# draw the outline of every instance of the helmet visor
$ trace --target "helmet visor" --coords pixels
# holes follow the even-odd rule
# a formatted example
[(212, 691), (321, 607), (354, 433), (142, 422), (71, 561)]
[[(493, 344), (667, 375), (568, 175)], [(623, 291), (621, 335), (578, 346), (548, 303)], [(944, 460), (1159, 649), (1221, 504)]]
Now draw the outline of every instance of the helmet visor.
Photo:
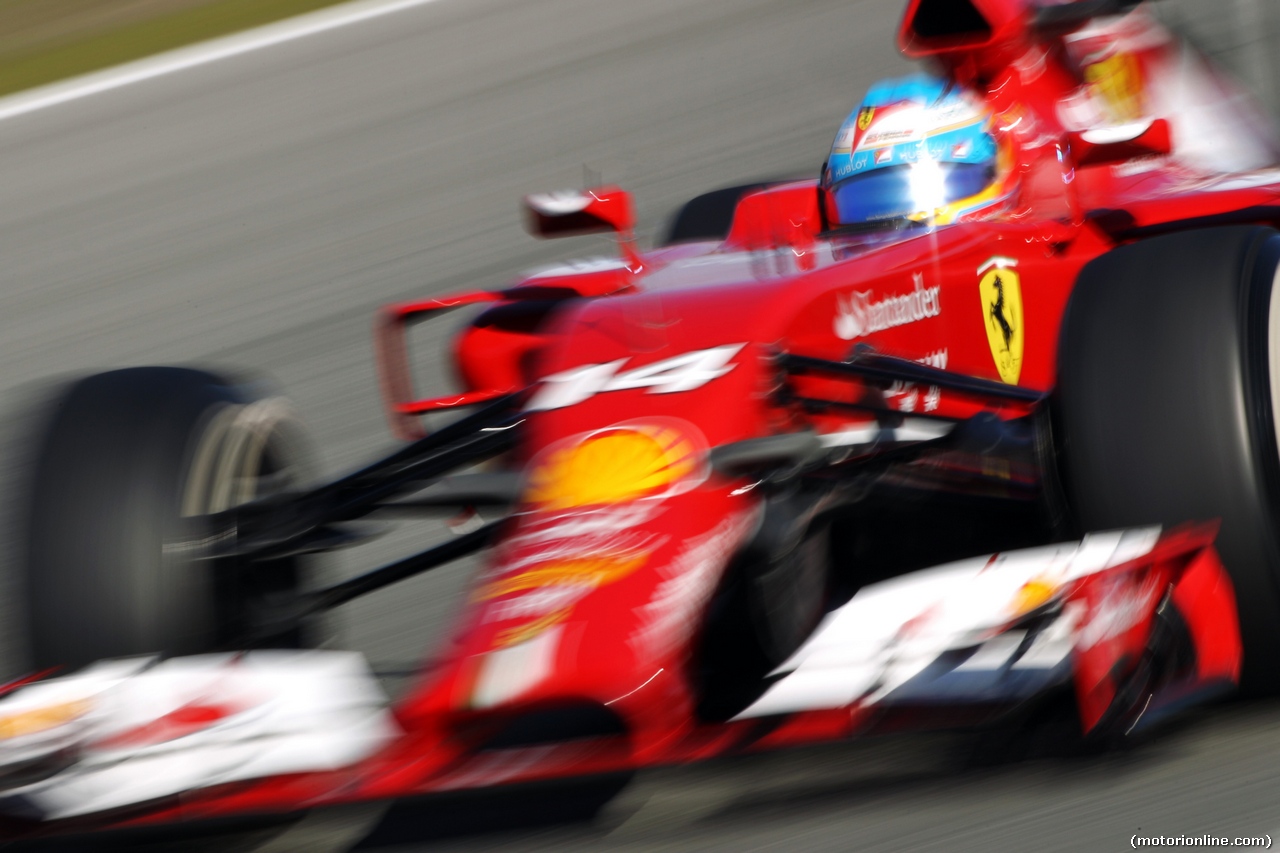
[(906, 218), (931, 213), (952, 203), (978, 195), (995, 181), (995, 167), (993, 163), (966, 163), (922, 161), (912, 164), (892, 166), (854, 175), (840, 182), (829, 190), (836, 215), (834, 227)]

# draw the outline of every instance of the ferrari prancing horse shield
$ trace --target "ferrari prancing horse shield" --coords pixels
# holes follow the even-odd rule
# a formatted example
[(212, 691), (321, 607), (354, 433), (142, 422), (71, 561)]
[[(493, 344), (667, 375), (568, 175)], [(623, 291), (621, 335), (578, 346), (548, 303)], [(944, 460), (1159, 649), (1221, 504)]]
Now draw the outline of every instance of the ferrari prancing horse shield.
[(1019, 276), (1015, 268), (1017, 263), (1016, 259), (997, 257), (990, 260), (977, 271), (982, 276), (979, 286), (987, 335), (993, 357), (1001, 379), (1008, 384), (1017, 384), (1024, 354), (1024, 318)]

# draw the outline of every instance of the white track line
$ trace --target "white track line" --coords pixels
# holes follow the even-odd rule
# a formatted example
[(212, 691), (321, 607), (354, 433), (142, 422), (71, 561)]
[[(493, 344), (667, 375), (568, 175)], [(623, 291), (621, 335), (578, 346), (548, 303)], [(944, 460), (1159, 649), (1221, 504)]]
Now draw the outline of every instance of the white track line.
[(357, 0), (248, 30), (173, 50), (107, 69), (0, 98), (0, 121), (199, 66), (435, 2), (437, 0)]

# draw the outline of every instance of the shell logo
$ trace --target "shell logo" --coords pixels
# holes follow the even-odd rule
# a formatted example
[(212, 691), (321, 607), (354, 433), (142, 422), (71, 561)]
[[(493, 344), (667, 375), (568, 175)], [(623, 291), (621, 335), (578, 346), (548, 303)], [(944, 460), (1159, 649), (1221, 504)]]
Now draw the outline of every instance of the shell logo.
[(87, 714), (94, 707), (88, 699), (79, 699), (27, 710), (0, 717), (0, 740), (7, 740), (41, 733), (75, 721)]
[(1039, 576), (1023, 584), (1014, 596), (1009, 609), (1016, 618), (1031, 612), (1049, 602), (1058, 591), (1059, 585), (1047, 577)]
[(699, 466), (695, 448), (678, 430), (663, 426), (628, 426), (603, 430), (569, 446), (554, 450), (532, 473), (526, 494), (527, 502), (542, 509), (557, 511), (587, 506), (613, 504), (669, 494), (680, 483), (687, 480)]
[[(668, 536), (637, 528), (646, 513), (622, 505), (646, 499), (663, 499), (698, 485), (702, 471), (702, 445), (690, 440), (690, 432), (666, 421), (618, 425), (579, 436), (548, 449), (535, 463), (527, 483), (523, 502), (536, 513), (528, 521), (524, 541), (519, 535), (509, 542), (509, 558), (521, 568), (494, 578), (476, 589), (475, 601), (488, 601), (492, 620), (517, 623), (497, 633), (494, 640), (495, 649), (524, 643), (567, 618), (578, 601), (596, 589), (619, 582), (643, 567)], [(574, 526), (575, 516), (591, 522)]]
[(630, 574), (641, 566), (647, 558), (648, 554), (627, 554), (623, 555), (604, 555), (544, 564), (512, 576), (495, 581), (481, 590), (480, 597), (484, 599), (495, 598), (515, 593), (561, 585), (580, 586), (593, 588), (617, 581)]

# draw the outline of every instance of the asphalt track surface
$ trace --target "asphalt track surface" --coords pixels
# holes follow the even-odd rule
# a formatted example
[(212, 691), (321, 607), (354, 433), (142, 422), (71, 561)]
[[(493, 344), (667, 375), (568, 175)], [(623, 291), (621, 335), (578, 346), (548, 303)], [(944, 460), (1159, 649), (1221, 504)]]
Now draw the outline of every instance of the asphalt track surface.
[[(323, 473), (349, 469), (391, 445), (380, 408), (369, 339), (372, 313), (383, 302), (464, 288), (500, 285), (521, 270), (567, 255), (609, 253), (607, 239), (538, 244), (521, 230), (517, 199), (525, 193), (582, 184), (584, 169), (635, 192), (643, 238), (652, 239), (678, 203), (697, 192), (761, 177), (814, 174), (842, 118), (873, 79), (909, 69), (891, 48), (898, 0), (440, 0), (422, 7), (0, 122), (0, 381), (8, 480), (21, 473), (28, 405), (55, 376), (128, 365), (188, 363), (267, 375), (292, 397), (313, 435)], [(1135, 834), (1280, 835), (1280, 706), (1256, 703), (1203, 714), (1158, 741), (1116, 756), (1030, 762), (977, 769), (961, 759), (966, 744), (935, 737), (817, 749), (726, 764), (643, 774), (592, 822), (533, 827), (560, 813), (538, 797), (506, 814), (492, 803), (400, 806), (363, 846), (389, 850), (448, 850), (1119, 849)], [(385, 671), (407, 667), (440, 642), (470, 568), (459, 564), (349, 605), (337, 620), (343, 643), (363, 650)], [(374, 812), (311, 815), (269, 849), (346, 849), (373, 826)], [(329, 562), (335, 578), (399, 556), (440, 529), (430, 521)], [(5, 660), (20, 661), (21, 612), (4, 612)], [(422, 376), (441, 377), (440, 334), (420, 345)]]

